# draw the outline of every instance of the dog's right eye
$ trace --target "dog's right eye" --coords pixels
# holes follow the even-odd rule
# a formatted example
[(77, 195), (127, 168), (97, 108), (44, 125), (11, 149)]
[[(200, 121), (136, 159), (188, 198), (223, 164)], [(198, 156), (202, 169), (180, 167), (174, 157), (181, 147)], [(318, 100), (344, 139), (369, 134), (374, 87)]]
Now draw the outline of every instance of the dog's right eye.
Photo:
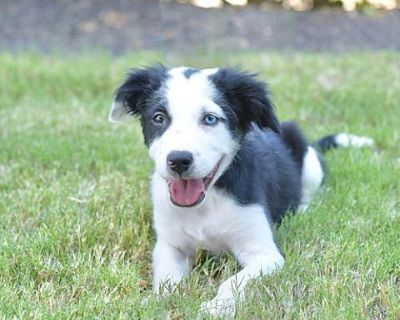
[(209, 113), (204, 116), (203, 121), (202, 121), (204, 125), (210, 126), (214, 126), (218, 123), (220, 119), (216, 116), (213, 114)]
[(155, 113), (155, 114), (152, 119), (154, 120), (152, 121), (158, 124), (162, 124), (165, 120), (165, 115), (163, 113), (159, 112)]

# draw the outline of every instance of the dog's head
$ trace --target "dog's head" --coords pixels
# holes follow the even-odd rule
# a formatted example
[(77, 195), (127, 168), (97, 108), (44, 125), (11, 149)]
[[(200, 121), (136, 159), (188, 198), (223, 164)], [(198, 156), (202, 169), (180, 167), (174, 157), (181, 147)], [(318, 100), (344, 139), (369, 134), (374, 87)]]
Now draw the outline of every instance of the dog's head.
[(140, 116), (145, 142), (149, 149), (149, 153), (155, 164), (155, 170), (165, 181), (170, 191), (171, 202), (176, 206), (189, 207), (198, 205), (205, 199), (207, 191), (229, 166), (239, 148), (242, 138), (250, 129), (253, 123), (263, 128), (268, 128), (279, 134), (280, 128), (272, 104), (267, 95), (265, 84), (257, 80), (255, 75), (228, 69), (208, 69), (200, 70), (182, 67), (169, 70), (162, 66), (132, 70), (128, 75), (125, 81), (116, 91), (109, 117), (110, 121), (116, 121), (127, 115)]

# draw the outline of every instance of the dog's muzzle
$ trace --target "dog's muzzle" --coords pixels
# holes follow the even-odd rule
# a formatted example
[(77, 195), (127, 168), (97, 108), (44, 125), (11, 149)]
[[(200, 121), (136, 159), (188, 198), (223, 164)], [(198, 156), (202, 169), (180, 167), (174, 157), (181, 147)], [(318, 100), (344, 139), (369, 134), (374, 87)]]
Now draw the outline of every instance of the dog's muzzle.
[(171, 202), (175, 205), (181, 207), (191, 207), (195, 206), (199, 204), (204, 200), (207, 188), (213, 180), (217, 172), (222, 159), (221, 159), (207, 176), (203, 178), (193, 179), (183, 179), (183, 178), (172, 180), (168, 182), (169, 189)]

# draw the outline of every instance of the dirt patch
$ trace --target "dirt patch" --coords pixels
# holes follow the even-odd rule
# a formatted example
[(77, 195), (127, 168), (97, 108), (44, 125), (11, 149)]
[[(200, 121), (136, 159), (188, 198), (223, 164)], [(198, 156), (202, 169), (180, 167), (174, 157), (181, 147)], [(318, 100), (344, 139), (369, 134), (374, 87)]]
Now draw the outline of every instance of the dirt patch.
[(256, 49), (347, 52), (357, 50), (373, 50), (386, 49), (400, 51), (400, 11), (378, 12), (368, 15), (360, 13), (346, 13), (339, 9), (324, 9), (307, 12), (296, 12), (278, 9), (262, 10), (255, 7), (238, 8), (228, 7), (221, 9), (206, 10), (183, 4), (152, 0), (77, 0), (73, 1), (63, 0), (2, 0), (0, 4), (0, 50), (15, 52), (26, 50), (41, 52), (78, 52), (82, 50), (99, 49), (118, 54), (145, 49), (154, 49), (179, 51)]

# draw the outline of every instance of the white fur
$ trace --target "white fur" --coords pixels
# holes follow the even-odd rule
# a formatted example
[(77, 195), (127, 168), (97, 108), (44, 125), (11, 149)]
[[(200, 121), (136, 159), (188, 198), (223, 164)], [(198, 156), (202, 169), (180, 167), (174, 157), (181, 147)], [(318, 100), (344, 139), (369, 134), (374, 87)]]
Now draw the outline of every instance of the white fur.
[(306, 211), (309, 205), (315, 194), (319, 189), (323, 181), (324, 175), (323, 169), (315, 149), (309, 146), (303, 160), (302, 175), (301, 179), (302, 185), (302, 195), (300, 205), (298, 211), (302, 212)]
[(202, 248), (217, 253), (228, 251), (233, 253), (243, 267), (240, 272), (222, 283), (215, 298), (203, 304), (201, 309), (213, 315), (233, 315), (235, 308), (235, 302), (237, 298), (242, 298), (243, 291), (248, 281), (257, 277), (261, 274), (270, 274), (285, 262), (274, 241), (271, 227), (261, 206), (257, 205), (240, 206), (230, 196), (223, 191), (213, 188), (209, 190), (207, 199), (198, 208), (178, 208), (171, 205), (167, 186), (159, 174), (154, 173), (152, 183), (152, 189), (154, 208), (154, 226), (157, 233), (157, 243), (153, 255), (153, 285), (156, 291), (166, 283), (170, 288), (180, 281), (190, 270), (193, 264), (193, 257), (196, 249)]
[(346, 133), (340, 133), (335, 136), (335, 142), (336, 142), (338, 146), (343, 147), (358, 147), (358, 148), (366, 146), (371, 146), (374, 144), (374, 140), (368, 137), (360, 136), (355, 135)]

